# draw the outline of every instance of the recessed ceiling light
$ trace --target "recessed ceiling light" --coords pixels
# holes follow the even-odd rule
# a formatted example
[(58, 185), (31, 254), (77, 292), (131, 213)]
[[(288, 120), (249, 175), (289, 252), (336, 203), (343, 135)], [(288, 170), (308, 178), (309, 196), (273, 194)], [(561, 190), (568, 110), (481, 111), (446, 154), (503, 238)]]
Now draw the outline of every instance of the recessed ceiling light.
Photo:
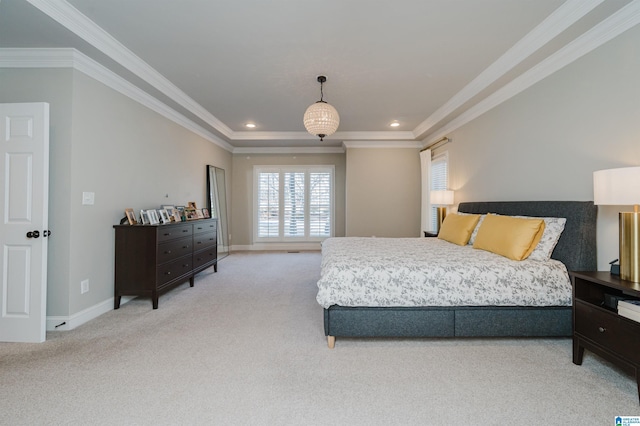
[(400, 125), (401, 124), (397, 121), (393, 121), (390, 125), (392, 127), (399, 127)]
[(252, 123), (247, 123), (246, 122), (245, 127), (250, 128), (255, 128), (256, 126), (256, 124)]

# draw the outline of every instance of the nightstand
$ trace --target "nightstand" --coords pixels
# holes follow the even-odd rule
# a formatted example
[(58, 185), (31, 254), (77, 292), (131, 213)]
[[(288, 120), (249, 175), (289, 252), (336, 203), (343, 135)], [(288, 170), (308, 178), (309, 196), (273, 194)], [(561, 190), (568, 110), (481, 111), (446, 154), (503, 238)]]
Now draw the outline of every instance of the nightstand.
[(573, 289), (573, 363), (581, 366), (585, 348), (598, 355), (609, 360), (624, 369), (635, 375), (640, 398), (640, 323), (619, 315), (615, 309), (617, 299), (640, 299), (640, 284), (620, 279), (620, 277), (606, 272), (570, 272)]

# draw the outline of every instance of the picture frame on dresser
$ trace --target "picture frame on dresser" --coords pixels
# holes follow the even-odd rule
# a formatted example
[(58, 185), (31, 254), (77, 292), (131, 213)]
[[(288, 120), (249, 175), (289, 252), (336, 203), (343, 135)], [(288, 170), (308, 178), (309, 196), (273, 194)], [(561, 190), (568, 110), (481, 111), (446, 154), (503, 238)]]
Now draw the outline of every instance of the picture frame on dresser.
[(130, 226), (131, 225), (135, 225), (138, 223), (134, 212), (133, 208), (126, 208), (125, 211), (125, 215)]
[(159, 224), (160, 222), (158, 214), (156, 210), (154, 209), (148, 209), (147, 211), (149, 218), (149, 223), (153, 225), (155, 224)]
[(160, 222), (163, 224), (167, 224), (171, 222), (170, 216), (165, 208), (161, 208), (163, 209), (158, 210), (159, 214)]
[(149, 218), (148, 214), (146, 210), (141, 210), (140, 213), (141, 221), (143, 225), (147, 225), (150, 224)]

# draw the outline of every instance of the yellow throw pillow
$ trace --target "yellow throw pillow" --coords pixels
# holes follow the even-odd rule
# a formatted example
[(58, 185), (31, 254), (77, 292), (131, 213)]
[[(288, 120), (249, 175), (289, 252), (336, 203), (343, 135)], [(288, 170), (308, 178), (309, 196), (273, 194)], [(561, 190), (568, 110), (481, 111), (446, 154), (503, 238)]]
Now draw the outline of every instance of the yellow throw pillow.
[(445, 218), (441, 226), (438, 236), (438, 238), (458, 245), (466, 245), (481, 215), (475, 215), (471, 214), (467, 215), (449, 214)]
[(541, 238), (545, 228), (544, 220), (540, 219), (526, 219), (488, 214), (485, 218), (478, 231), (473, 247), (498, 254), (514, 260), (522, 260), (527, 258), (535, 248)]

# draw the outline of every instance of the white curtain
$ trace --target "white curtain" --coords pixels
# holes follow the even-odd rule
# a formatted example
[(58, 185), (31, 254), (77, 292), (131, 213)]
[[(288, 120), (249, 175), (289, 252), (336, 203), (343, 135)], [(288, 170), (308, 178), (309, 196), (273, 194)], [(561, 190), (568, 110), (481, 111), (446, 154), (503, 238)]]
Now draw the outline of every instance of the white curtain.
[(421, 172), (421, 223), (420, 236), (424, 235), (423, 231), (430, 231), (431, 217), (430, 190), (431, 170), (431, 150), (425, 150), (420, 152)]

